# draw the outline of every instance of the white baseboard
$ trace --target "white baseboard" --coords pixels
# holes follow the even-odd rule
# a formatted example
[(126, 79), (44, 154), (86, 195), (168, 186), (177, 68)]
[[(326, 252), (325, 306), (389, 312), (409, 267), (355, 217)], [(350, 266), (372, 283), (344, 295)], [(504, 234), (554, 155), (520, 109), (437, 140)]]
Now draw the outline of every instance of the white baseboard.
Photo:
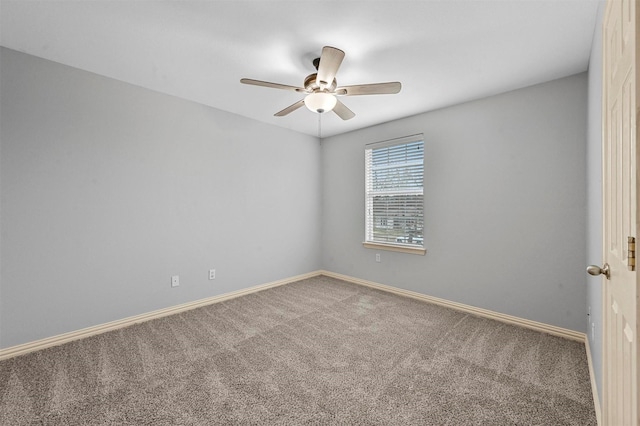
[(150, 320), (175, 314), (211, 304), (217, 303), (249, 294), (290, 283), (320, 275), (320, 270), (308, 273), (236, 291), (158, 310), (74, 331), (38, 340), (14, 346), (0, 350), (0, 360), (6, 359), (85, 338)]
[(581, 342), (586, 342), (586, 335), (583, 333), (496, 312), (422, 294), (417, 292), (402, 289), (324, 270), (320, 270), (228, 293), (162, 309), (82, 329), (3, 349), (0, 349), (0, 360), (6, 359), (51, 347), (136, 324), (216, 303), (271, 288), (320, 275), (331, 277), (357, 284), (447, 307), (475, 315), (516, 325)]
[(595, 373), (590, 347), (590, 343), (587, 334), (586, 337), (585, 346), (587, 358), (590, 378), (595, 410), (597, 423), (598, 425), (602, 425), (601, 410), (597, 386), (595, 378)]
[(488, 318), (507, 323), (512, 324), (557, 336), (581, 342), (586, 342), (586, 335), (583, 333), (547, 324), (521, 318), (455, 302), (430, 296), (420, 293), (373, 282), (323, 270), (319, 272), (323, 275), (339, 279), (349, 282), (374, 288), (403, 296), (412, 298), (466, 312), (478, 316)]

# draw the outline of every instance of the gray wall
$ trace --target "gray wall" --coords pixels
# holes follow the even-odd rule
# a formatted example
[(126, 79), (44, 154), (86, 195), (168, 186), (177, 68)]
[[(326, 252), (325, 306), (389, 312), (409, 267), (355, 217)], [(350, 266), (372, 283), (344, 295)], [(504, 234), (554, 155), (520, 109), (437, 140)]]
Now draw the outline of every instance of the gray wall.
[[(320, 146), (317, 139), (2, 48), (0, 52), (1, 145), (0, 182), (1, 230), (0, 347), (6, 347), (315, 270), (320, 266), (320, 162)], [(170, 276), (180, 274), (181, 287), (170, 288)], [(209, 268), (217, 269), (217, 280), (208, 281)]]
[[(588, 115), (587, 172), (587, 255), (586, 264), (592, 264), (601, 265), (603, 261), (602, 252), (602, 147), (601, 139), (602, 135), (601, 103), (602, 99), (602, 23), (604, 6), (602, 2), (599, 6), (589, 66)], [(602, 394), (601, 382), (602, 378), (602, 333), (603, 329), (602, 312), (602, 278), (590, 277), (585, 274), (587, 293), (587, 306), (591, 311), (588, 332), (590, 348), (599, 398)]]
[[(325, 139), (322, 144), (323, 214), (323, 269), (583, 332), (586, 328), (585, 290), (586, 166), (587, 74), (575, 76)], [(426, 256), (381, 251), (381, 263), (375, 263), (375, 250), (363, 248), (364, 228), (364, 146), (368, 143), (413, 134), (421, 132), (425, 135), (425, 234)]]
[[(316, 139), (2, 48), (0, 52), (0, 219), (0, 347), (6, 347), (323, 268), (345, 274), (580, 331), (585, 331), (586, 193), (587, 74), (580, 75), (326, 139), (320, 145)], [(375, 250), (364, 249), (364, 144), (420, 132), (426, 135), (426, 257), (382, 251), (382, 263), (375, 263)], [(170, 288), (170, 275), (180, 274), (181, 287)], [(207, 270), (216, 267), (218, 279), (207, 281)]]

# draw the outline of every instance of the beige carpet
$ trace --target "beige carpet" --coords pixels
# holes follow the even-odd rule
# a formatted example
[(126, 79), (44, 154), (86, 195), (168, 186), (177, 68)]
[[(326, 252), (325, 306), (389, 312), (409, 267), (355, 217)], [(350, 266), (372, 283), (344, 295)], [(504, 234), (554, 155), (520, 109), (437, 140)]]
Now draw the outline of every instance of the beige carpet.
[(338, 424), (361, 425), (596, 425), (584, 345), (574, 342), (325, 277), (317, 277), (0, 362), (0, 425), (266, 425)]

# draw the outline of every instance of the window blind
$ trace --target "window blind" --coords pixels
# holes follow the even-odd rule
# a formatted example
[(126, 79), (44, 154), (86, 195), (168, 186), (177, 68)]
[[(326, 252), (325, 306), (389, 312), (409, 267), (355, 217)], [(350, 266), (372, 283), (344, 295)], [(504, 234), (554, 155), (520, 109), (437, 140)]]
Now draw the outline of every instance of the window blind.
[(366, 241), (379, 243), (423, 246), (423, 191), (424, 169), (424, 143), (422, 134), (368, 145), (365, 150), (366, 192)]

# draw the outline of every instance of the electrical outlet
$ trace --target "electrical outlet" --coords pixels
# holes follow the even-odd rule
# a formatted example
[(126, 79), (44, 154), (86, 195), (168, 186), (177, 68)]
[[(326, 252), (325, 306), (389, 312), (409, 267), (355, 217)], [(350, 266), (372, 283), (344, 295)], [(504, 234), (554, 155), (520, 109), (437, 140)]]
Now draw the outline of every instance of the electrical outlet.
[(179, 276), (177, 275), (173, 276), (172, 275), (171, 281), (171, 285), (172, 287), (176, 287), (180, 285), (179, 282)]
[(591, 329), (591, 340), (592, 342), (595, 341), (595, 323), (592, 323), (591, 326), (592, 326)]
[(381, 257), (380, 253), (376, 253), (375, 256), (375, 261), (379, 263), (380, 261), (381, 263)]
[(209, 280), (214, 280), (216, 277), (216, 270), (214, 269), (210, 269), (209, 272)]

